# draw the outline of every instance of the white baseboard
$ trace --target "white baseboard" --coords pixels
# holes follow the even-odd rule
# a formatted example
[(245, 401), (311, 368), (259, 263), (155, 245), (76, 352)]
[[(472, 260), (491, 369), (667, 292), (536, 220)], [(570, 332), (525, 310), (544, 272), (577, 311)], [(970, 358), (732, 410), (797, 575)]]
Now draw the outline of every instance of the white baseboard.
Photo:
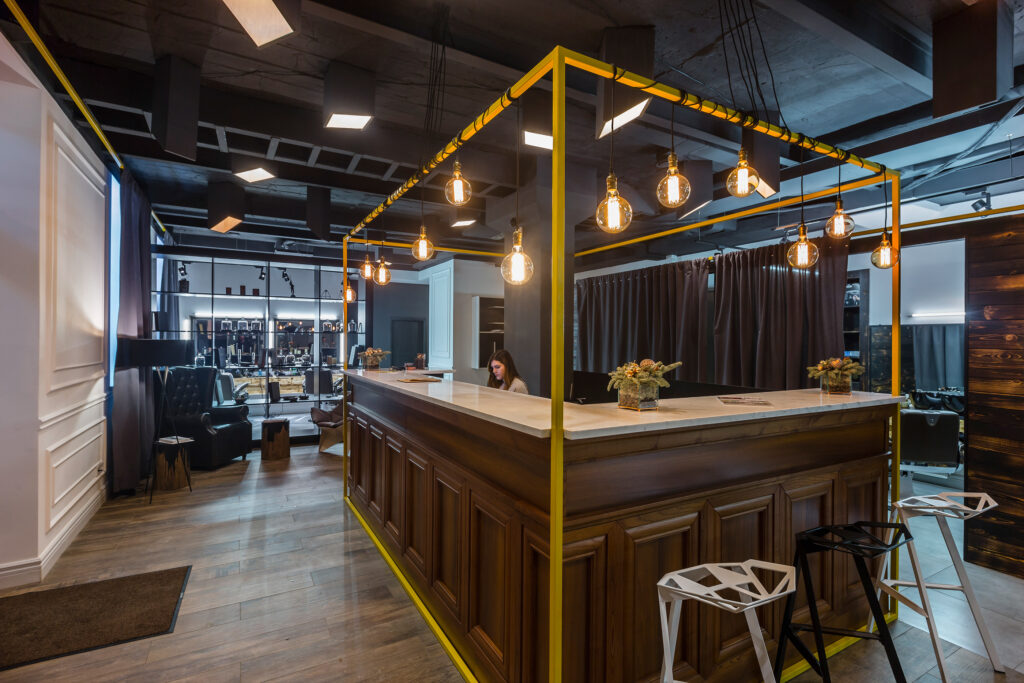
[(42, 553), (40, 557), (41, 577), (46, 576), (63, 553), (67, 549), (105, 500), (105, 493), (102, 477), (92, 495), (84, 500), (84, 504), (82, 510), (76, 518), (64, 528)]
[(104, 501), (105, 494), (102, 483), (86, 501), (80, 513), (73, 522), (66, 526), (42, 553), (39, 557), (0, 566), (0, 589), (7, 589), (41, 582), (67, 548), (74, 540)]
[(8, 589), (42, 581), (41, 561), (38, 557), (33, 559), (15, 563), (11, 563), (0, 566), (0, 589)]

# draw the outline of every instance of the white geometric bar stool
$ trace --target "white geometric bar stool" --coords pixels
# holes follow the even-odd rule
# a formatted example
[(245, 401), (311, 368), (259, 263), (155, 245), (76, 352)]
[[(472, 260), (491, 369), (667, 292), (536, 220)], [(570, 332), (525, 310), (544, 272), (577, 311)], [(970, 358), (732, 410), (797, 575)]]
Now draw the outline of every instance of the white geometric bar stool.
[[(947, 682), (948, 677), (937, 628), (926, 589), (962, 591), (966, 598), (994, 671), (1002, 673), (1004, 669), (1000, 662), (961, 558), (946, 519), (967, 520), (997, 507), (997, 503), (986, 493), (943, 492), (936, 495), (909, 497), (896, 502), (891, 513), (890, 522), (898, 521), (908, 526), (910, 518), (928, 516), (935, 518), (943, 537), (961, 585), (925, 583), (913, 539), (907, 545), (915, 581), (884, 579), (888, 561), (888, 554), (884, 559), (878, 582), (878, 589), (924, 617), (927, 623), (942, 681)], [(897, 590), (902, 586), (917, 587), (922, 602), (918, 605)], [(873, 626), (873, 620), (869, 620), (869, 631)]]
[[(666, 574), (658, 583), (658, 592), (664, 655), (661, 682), (675, 683), (673, 676), (673, 657), (675, 651), (683, 601), (693, 599), (733, 613), (744, 613), (753, 643), (764, 683), (775, 683), (772, 667), (760, 629), (755, 608), (791, 594), (796, 588), (794, 567), (755, 560), (749, 560), (741, 563), (704, 564)], [(780, 576), (773, 588), (767, 590), (753, 570), (762, 570)], [(709, 576), (713, 580), (704, 582)]]

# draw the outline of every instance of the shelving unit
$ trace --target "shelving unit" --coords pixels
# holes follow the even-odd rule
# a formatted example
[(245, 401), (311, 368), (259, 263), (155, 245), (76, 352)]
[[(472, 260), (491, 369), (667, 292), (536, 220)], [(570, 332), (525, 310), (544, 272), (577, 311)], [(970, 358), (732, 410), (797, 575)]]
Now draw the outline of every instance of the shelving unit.
[(854, 389), (866, 390), (869, 384), (870, 370), (869, 365), (870, 355), (869, 317), (870, 289), (869, 271), (865, 269), (848, 272), (843, 314), (844, 355), (858, 361), (865, 367), (865, 371), (859, 379), (853, 381)]
[(504, 347), (504, 298), (490, 297), (473, 296), (472, 325), (477, 337), (477, 342), (474, 348), (475, 357), (473, 361), (473, 368), (484, 368), (494, 351)]
[[(222, 370), (232, 374), (236, 388), (247, 382), (249, 414), (256, 419), (306, 412), (311, 404), (330, 410), (340, 398), (332, 393), (334, 381), (340, 376), (345, 351), (370, 344), (371, 310), (366, 295), (367, 286), (352, 269), (348, 278), (359, 293), (358, 300), (348, 304), (343, 300), (344, 278), (340, 268), (278, 264), (271, 261), (223, 259), (157, 254), (152, 259), (154, 288), (151, 292), (154, 323), (154, 338), (191, 340), (196, 364), (218, 366), (214, 349), (223, 349)], [(319, 381), (321, 371), (331, 371), (331, 387), (320, 387), (319, 394), (305, 393), (307, 371)], [(268, 383), (277, 381), (281, 386), (281, 401), (270, 402)], [(357, 331), (344, 331), (342, 322), (345, 305)], [(289, 410), (293, 403), (303, 407)]]

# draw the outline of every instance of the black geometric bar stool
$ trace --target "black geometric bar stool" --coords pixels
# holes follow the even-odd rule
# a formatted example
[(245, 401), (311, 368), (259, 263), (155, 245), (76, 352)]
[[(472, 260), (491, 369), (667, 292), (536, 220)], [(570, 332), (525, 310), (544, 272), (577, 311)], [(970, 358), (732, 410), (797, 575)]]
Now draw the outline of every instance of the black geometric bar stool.
[[(817, 527), (797, 534), (795, 559), (796, 581), (803, 572), (808, 609), (812, 621), (811, 625), (792, 622), (796, 593), (790, 594), (786, 603), (775, 667), (775, 677), (780, 680), (785, 658), (787, 645), (790, 640), (796, 649), (825, 683), (831, 683), (823, 635), (827, 634), (879, 640), (885, 648), (895, 680), (899, 683), (907, 682), (877, 597), (875, 585), (865, 560), (877, 558), (913, 540), (906, 525), (893, 523), (858, 522), (853, 524)], [(852, 555), (874, 620), (879, 625), (876, 633), (821, 626), (808, 561), (808, 555), (832, 550)], [(817, 653), (817, 660), (797, 635), (804, 630), (813, 632)], [(887, 542), (871, 531), (877, 529), (887, 531), (892, 535)]]

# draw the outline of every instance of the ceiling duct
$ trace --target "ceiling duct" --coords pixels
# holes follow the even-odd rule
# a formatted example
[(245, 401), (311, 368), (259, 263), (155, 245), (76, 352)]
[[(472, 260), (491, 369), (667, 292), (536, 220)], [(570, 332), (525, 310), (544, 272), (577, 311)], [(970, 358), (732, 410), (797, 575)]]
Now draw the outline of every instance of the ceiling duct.
[(933, 23), (933, 117), (939, 117), (999, 100), (1013, 86), (1013, 15), (1004, 0), (979, 0)]

